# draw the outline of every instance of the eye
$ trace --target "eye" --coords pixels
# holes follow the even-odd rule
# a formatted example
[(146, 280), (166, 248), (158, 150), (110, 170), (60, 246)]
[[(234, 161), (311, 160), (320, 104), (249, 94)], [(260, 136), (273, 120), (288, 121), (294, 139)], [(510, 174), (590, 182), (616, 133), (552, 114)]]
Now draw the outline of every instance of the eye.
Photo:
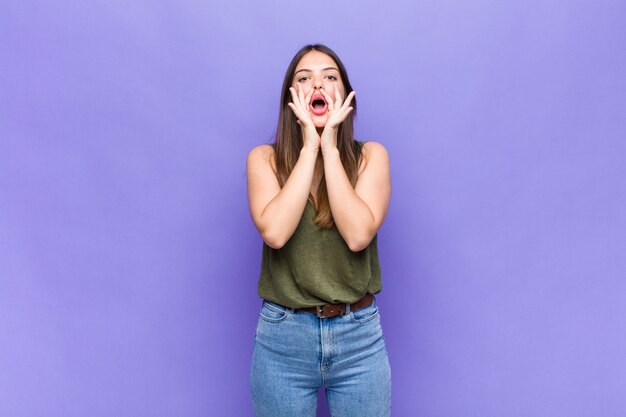
[(308, 80), (309, 78), (308, 76), (304, 76), (299, 78), (298, 77), (297, 82), (302, 82)]
[(337, 81), (337, 77), (333, 75), (328, 75), (327, 78), (328, 79), (332, 81)]

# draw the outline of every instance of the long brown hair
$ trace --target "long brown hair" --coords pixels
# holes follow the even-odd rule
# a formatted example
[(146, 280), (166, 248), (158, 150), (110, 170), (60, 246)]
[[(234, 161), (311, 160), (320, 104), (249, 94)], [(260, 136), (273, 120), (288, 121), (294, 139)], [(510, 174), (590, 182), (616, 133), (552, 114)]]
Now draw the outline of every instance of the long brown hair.
[[(296, 67), (302, 57), (307, 53), (313, 50), (321, 52), (331, 57), (337, 65), (345, 90), (345, 97), (353, 90), (348, 78), (347, 71), (338, 56), (327, 46), (319, 44), (311, 44), (303, 47), (294, 56), (286, 71), (281, 93), (279, 119), (274, 147), (275, 153), (276, 173), (280, 186), (283, 187), (292, 171), (297, 161), (303, 146), (303, 137), (295, 115), (288, 105), (291, 100), (290, 88), (292, 84)], [(357, 108), (356, 98), (353, 98), (350, 105), (354, 109), (339, 126), (337, 133), (337, 145), (343, 167), (353, 187), (355, 187), (357, 179), (361, 150), (358, 142), (354, 140), (353, 122)], [(313, 221), (320, 227), (326, 229), (332, 228), (334, 224), (327, 192), (325, 177), (322, 176), (316, 195), (317, 214)], [(313, 202), (313, 195), (308, 198)]]

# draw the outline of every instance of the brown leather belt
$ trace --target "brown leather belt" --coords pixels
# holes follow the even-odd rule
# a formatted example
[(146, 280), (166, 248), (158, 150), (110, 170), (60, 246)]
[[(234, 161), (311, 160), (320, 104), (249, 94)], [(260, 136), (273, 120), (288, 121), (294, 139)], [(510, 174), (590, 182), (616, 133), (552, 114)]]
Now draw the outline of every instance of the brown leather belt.
[(307, 312), (315, 315), (320, 318), (327, 318), (346, 314), (347, 311), (356, 311), (372, 304), (374, 297), (372, 294), (367, 293), (364, 297), (354, 303), (349, 304), (349, 310), (347, 308), (348, 304), (329, 304), (320, 306), (305, 308), (300, 308), (294, 310)]

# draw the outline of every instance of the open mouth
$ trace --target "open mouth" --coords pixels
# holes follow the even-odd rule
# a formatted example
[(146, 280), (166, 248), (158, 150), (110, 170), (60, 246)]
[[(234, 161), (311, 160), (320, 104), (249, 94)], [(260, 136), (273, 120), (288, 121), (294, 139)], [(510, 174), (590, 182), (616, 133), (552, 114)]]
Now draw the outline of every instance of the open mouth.
[(320, 93), (315, 93), (311, 98), (310, 105), (312, 113), (316, 115), (322, 115), (326, 113), (328, 107), (323, 95)]

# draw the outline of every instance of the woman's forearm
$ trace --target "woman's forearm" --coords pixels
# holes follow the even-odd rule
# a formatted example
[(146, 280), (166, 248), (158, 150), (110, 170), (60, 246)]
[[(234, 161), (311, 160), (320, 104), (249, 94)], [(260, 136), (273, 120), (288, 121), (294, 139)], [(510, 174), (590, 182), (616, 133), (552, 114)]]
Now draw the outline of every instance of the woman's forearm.
[(339, 151), (335, 148), (324, 152), (324, 167), (326, 184), (330, 206), (334, 221), (340, 234), (352, 251), (359, 251), (365, 248), (373, 238), (377, 231), (377, 223), (372, 212), (368, 206), (357, 194), (349, 180), (340, 159)]
[(283, 187), (263, 210), (257, 225), (264, 241), (271, 247), (276, 249), (280, 248), (287, 242), (294, 232), (301, 218), (309, 196), (318, 153), (318, 149), (311, 149), (304, 147), (301, 151), (297, 162)]

